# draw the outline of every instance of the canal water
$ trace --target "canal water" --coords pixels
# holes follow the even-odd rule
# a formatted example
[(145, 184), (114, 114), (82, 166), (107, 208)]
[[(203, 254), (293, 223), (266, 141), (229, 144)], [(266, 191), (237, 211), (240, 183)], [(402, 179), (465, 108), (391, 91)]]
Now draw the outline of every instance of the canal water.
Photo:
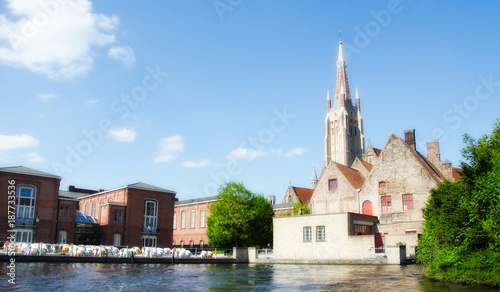
[(421, 267), (417, 265), (402, 266), (390, 265), (369, 266), (365, 265), (303, 265), (281, 264), (178, 264), (174, 265), (154, 264), (107, 264), (85, 263), (17, 263), (15, 285), (8, 283), (7, 263), (0, 263), (0, 291), (129, 291), (219, 291), (223, 290), (264, 291), (403, 291), (499, 291), (488, 287), (464, 286), (431, 280), (423, 277)]

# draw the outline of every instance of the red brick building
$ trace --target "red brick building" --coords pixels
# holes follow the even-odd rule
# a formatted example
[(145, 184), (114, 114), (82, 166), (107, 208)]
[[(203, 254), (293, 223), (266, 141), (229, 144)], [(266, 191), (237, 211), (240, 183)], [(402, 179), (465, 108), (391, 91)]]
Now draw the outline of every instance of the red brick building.
[(79, 198), (79, 205), (80, 211), (95, 218), (99, 222), (101, 235), (100, 243), (105, 245), (138, 246), (151, 246), (168, 247), (172, 245), (173, 217), (175, 198), (175, 192), (143, 183), (136, 183), (130, 185), (85, 196)]
[(172, 245), (181, 247), (200, 248), (207, 247), (208, 245), (207, 228), (206, 219), (209, 215), (209, 206), (218, 199), (215, 195), (212, 197), (207, 197), (203, 198), (179, 201), (175, 203), (173, 225), (173, 236)]
[[(58, 196), (61, 177), (21, 166), (17, 167), (6, 167), (0, 168), (0, 204), (4, 209), (0, 214), (0, 237), (4, 242), (10, 234), (8, 230), (16, 229), (16, 241), (21, 242), (42, 242), (53, 243), (57, 241), (56, 226), (58, 222), (58, 209), (59, 205)], [(15, 228), (9, 226), (7, 207), (15, 204)], [(14, 200), (16, 203), (9, 203)]]

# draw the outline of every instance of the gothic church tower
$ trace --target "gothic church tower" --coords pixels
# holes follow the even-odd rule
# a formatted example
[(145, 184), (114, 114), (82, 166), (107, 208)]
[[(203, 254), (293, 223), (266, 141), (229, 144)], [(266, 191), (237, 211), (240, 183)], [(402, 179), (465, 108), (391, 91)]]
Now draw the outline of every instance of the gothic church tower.
[(327, 114), (325, 122), (325, 129), (326, 133), (325, 140), (325, 168), (333, 161), (344, 165), (350, 167), (356, 157), (362, 159), (365, 149), (363, 127), (363, 121), (361, 116), (360, 101), (357, 88), (356, 87), (355, 107), (353, 105), (351, 97), (346, 68), (342, 47), (342, 42), (340, 39), (337, 66), (337, 74), (334, 104), (333, 109), (331, 106), (330, 91), (327, 92)]

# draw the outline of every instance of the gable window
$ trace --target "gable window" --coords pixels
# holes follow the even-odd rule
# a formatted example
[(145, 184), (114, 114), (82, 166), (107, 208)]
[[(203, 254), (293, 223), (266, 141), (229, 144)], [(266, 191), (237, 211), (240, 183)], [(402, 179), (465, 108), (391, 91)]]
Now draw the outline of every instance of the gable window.
[(191, 210), (190, 217), (190, 228), (195, 228), (195, 210)]
[(17, 225), (23, 225), (32, 226), (34, 225), (36, 194), (36, 188), (29, 186), (18, 186), (17, 190), (16, 199), (16, 215), (15, 220)]
[(203, 227), (201, 228), (205, 227), (205, 209), (201, 209), (200, 212), (200, 227)]
[(403, 211), (412, 211), (414, 208), (413, 199), (413, 195), (411, 194), (404, 194), (403, 196), (402, 194), (403, 207)]
[(391, 197), (392, 196), (381, 196), (381, 201), (382, 213), (385, 213), (392, 212)]
[(337, 179), (330, 179), (329, 182), (329, 191), (334, 191), (338, 189), (338, 184)]
[(306, 242), (311, 242), (312, 240), (312, 230), (311, 226), (304, 226), (303, 229), (303, 241)]
[(324, 242), (325, 240), (325, 226), (317, 226), (316, 229), (316, 241), (319, 242)]
[[(147, 200), (145, 201), (144, 222), (144, 226), (149, 228), (155, 230), (157, 226), (157, 201), (153, 200)], [(154, 245), (144, 245), (147, 246), (156, 246), (156, 244)]]

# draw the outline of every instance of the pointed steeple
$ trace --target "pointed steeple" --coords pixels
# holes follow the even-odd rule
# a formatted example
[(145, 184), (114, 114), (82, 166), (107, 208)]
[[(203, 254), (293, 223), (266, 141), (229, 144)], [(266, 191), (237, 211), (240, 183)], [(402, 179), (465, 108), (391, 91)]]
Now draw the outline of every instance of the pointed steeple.
[(361, 111), (360, 104), (360, 100), (359, 95), (358, 88), (356, 85), (356, 95), (355, 99), (356, 107), (359, 113)]
[(310, 180), (310, 187), (311, 189), (315, 189), (316, 186), (318, 181), (317, 175), (315, 171), (315, 167), (313, 165), (313, 168)]
[(330, 92), (328, 88), (327, 95), (327, 113), (331, 108), (331, 103)]
[(348, 106), (352, 107), (352, 102), (349, 87), (346, 66), (347, 68), (344, 58), (342, 45), (342, 41), (339, 39), (339, 50), (337, 64), (337, 70), (335, 98), (334, 106), (335, 108)]

